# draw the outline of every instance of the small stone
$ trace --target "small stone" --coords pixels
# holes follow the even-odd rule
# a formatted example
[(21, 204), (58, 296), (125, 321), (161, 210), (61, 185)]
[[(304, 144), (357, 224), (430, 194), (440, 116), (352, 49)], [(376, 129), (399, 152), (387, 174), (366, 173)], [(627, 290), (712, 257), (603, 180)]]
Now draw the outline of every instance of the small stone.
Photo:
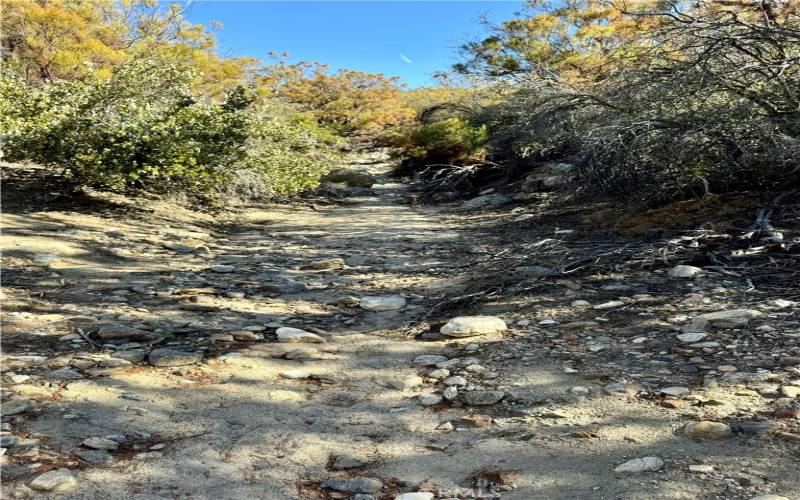
[(101, 450), (116, 450), (118, 447), (118, 443), (112, 440), (104, 438), (98, 437), (91, 437), (86, 439), (82, 443), (82, 445), (92, 449)]
[(150, 352), (149, 357), (149, 361), (151, 365), (159, 367), (171, 367), (197, 364), (201, 361), (203, 357), (202, 353), (196, 352), (187, 352), (169, 348), (159, 348)]
[(110, 358), (104, 359), (99, 362), (99, 366), (105, 368), (115, 368), (128, 367), (132, 365), (130, 361), (114, 357), (115, 358)]
[(326, 343), (325, 339), (317, 335), (298, 328), (286, 327), (281, 327), (276, 330), (276, 334), (278, 338), (278, 342), (287, 343)]
[(685, 387), (677, 386), (671, 387), (666, 387), (659, 390), (660, 393), (670, 396), (674, 396), (676, 397), (686, 395), (691, 392), (689, 388)]
[(615, 472), (632, 473), (637, 473), (660, 470), (664, 464), (663, 460), (658, 457), (650, 456), (651, 457), (646, 457), (630, 460), (618, 466), (614, 470)]
[(791, 386), (785, 385), (781, 387), (780, 391), (783, 396), (789, 398), (796, 398), (800, 396), (800, 387), (796, 386)]
[(263, 339), (263, 335), (259, 334), (254, 331), (246, 330), (237, 330), (230, 333), (236, 341), (255, 341)]
[(77, 481), (69, 469), (63, 468), (59, 468), (47, 472), (37, 477), (30, 483), (30, 487), (36, 491), (59, 492), (63, 492), (71, 490), (77, 485)]
[(404, 308), (406, 304), (406, 300), (404, 297), (397, 295), (391, 296), (372, 296), (362, 297), (359, 304), (361, 308), (371, 311), (383, 311), (398, 310)]
[(642, 390), (642, 386), (640, 384), (636, 384), (624, 383), (620, 382), (618, 383), (613, 383), (609, 384), (604, 387), (604, 391), (608, 394), (625, 394), (632, 397)]
[(738, 328), (746, 325), (751, 320), (761, 315), (760, 311), (748, 309), (736, 309), (734, 310), (727, 310), (704, 314), (697, 317), (692, 320), (692, 324), (698, 324), (707, 323), (716, 328)]
[(457, 387), (453, 386), (449, 386), (444, 389), (442, 393), (443, 398), (449, 401), (453, 400), (457, 397), (459, 392), (458, 391)]
[(311, 375), (305, 371), (299, 370), (289, 370), (280, 373), (280, 376), (287, 379), (303, 379), (307, 378)]
[(708, 336), (708, 334), (701, 332), (692, 332), (688, 333), (678, 334), (677, 337), (681, 342), (690, 343), (698, 342)]
[(299, 347), (299, 348), (291, 350), (282, 355), (284, 358), (290, 360), (306, 360), (321, 359), (324, 357), (322, 353), (320, 353), (318, 349), (311, 347)]
[(458, 376), (454, 376), (448, 378), (443, 381), (444, 384), (448, 386), (465, 386), (467, 385), (467, 381), (464, 377)]
[(432, 406), (441, 403), (443, 399), (440, 395), (432, 393), (426, 394), (420, 394), (417, 398), (420, 404), (424, 406)]
[(782, 419), (800, 419), (800, 408), (794, 408), (786, 407), (784, 408), (780, 408), (776, 410), (773, 414), (775, 418)]
[(420, 366), (434, 366), (438, 363), (445, 361), (447, 361), (447, 357), (439, 355), (420, 355), (415, 357), (413, 361), (414, 364)]
[(96, 465), (103, 465), (108, 464), (113, 462), (113, 455), (104, 450), (91, 449), (93, 450), (77, 450), (75, 454), (84, 461)]
[(706, 474), (714, 472), (714, 467), (710, 465), (693, 464), (688, 466), (689, 472), (695, 473)]
[(113, 358), (117, 358), (121, 360), (125, 360), (131, 363), (138, 363), (143, 361), (145, 357), (145, 352), (140, 350), (119, 350), (112, 354)]
[(610, 301), (604, 303), (593, 306), (593, 309), (598, 310), (603, 310), (616, 308), (625, 305), (625, 303), (621, 301)]
[(26, 399), (12, 399), (2, 404), (2, 414), (5, 416), (15, 415), (26, 412), (32, 408), (32, 405), (30, 401)]
[(439, 368), (432, 371), (428, 374), (428, 377), (434, 379), (441, 379), (449, 377), (450, 373), (451, 372), (447, 369), (443, 368)]
[(718, 422), (704, 421), (688, 423), (684, 429), (685, 434), (691, 437), (699, 439), (719, 439), (727, 437), (731, 434), (731, 428), (726, 424)]
[(749, 500), (790, 500), (789, 498), (784, 496), (772, 494), (761, 494), (763, 495), (758, 495), (750, 498)]
[(467, 337), (471, 336), (498, 333), (507, 330), (507, 326), (503, 320), (497, 317), (489, 316), (461, 316), (450, 320), (439, 330), (442, 335), (453, 337)]
[(576, 300), (571, 303), (571, 305), (574, 307), (582, 307), (589, 306), (590, 304), (588, 301), (584, 300)]
[(235, 271), (235, 267), (231, 265), (226, 265), (219, 264), (215, 265), (211, 265), (209, 269), (214, 272), (219, 273), (230, 273)]
[(473, 406), (483, 406), (495, 404), (500, 401), (505, 397), (505, 393), (502, 391), (480, 390), (465, 392), (464, 395), (464, 399), (467, 404)]
[(730, 365), (721, 365), (717, 367), (717, 371), (721, 372), (722, 373), (730, 373), (735, 372), (738, 370), (736, 366)]
[(703, 273), (703, 269), (694, 266), (686, 265), (677, 265), (668, 271), (668, 276), (675, 278), (691, 278), (699, 275)]
[(446, 421), (436, 426), (436, 430), (446, 431), (447, 432), (452, 431), (454, 430), (454, 426), (451, 421)]
[(353, 493), (375, 493), (379, 491), (383, 488), (383, 483), (380, 481), (372, 478), (360, 477), (361, 478), (345, 479), (330, 479), (322, 483), (320, 487), (324, 489), (331, 489), (344, 492)]

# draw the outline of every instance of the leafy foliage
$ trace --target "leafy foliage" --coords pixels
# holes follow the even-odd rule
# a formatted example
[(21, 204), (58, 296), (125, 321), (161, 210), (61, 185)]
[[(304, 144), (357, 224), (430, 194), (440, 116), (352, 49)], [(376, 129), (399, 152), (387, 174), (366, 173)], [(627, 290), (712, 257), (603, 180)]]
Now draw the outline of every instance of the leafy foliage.
[[(59, 168), (76, 183), (120, 189), (180, 190), (205, 196), (210, 193), (248, 197), (292, 193), (314, 186), (330, 167), (344, 143), (340, 133), (388, 128), (397, 117), (384, 104), (400, 93), (395, 81), (385, 77), (345, 71), (334, 77), (320, 70), (312, 77), (296, 73), (280, 87), (271, 87), (267, 76), (275, 71), (259, 69), (255, 59), (219, 57), (213, 30), (187, 22), (180, 4), (165, 5), (154, 0), (54, 0), (50, 1), (10, 0), (2, 5), (2, 72), (0, 76), (0, 125), (6, 161), (28, 160)], [(318, 97), (326, 101), (307, 101)]]
[[(570, 162), (578, 166), (578, 189), (615, 195), (639, 205), (650, 205), (678, 198), (716, 194), (739, 190), (768, 190), (800, 185), (800, 6), (780, 0), (758, 2), (666, 1), (619, 2), (612, 0), (566, 2), (500, 26), (501, 38), (470, 47), (475, 58), (458, 68), (480, 74), (511, 93), (504, 102), (486, 108), (471, 119), (488, 122), (492, 131), (489, 144), (493, 160), (505, 160), (512, 172), (525, 172), (547, 162)], [(546, 50), (532, 53), (529, 48), (543, 46)], [(516, 61), (506, 65), (504, 57)]]
[(276, 64), (263, 68), (257, 81), (260, 92), (265, 95), (281, 98), (295, 104), (302, 110), (313, 116), (321, 123), (344, 135), (359, 135), (369, 138), (381, 138), (391, 131), (409, 123), (415, 112), (405, 103), (400, 85), (396, 78), (388, 78), (382, 75), (344, 69), (332, 75), (326, 65), (306, 62), (290, 64), (281, 61)]
[(327, 146), (318, 139), (314, 130), (299, 123), (293, 125), (273, 123), (249, 108), (253, 98), (241, 87), (230, 92), (224, 100), (219, 101), (194, 93), (192, 89), (193, 71), (158, 59), (139, 60), (116, 67), (110, 79), (90, 76), (71, 82), (61, 81), (38, 87), (27, 86), (20, 79), (4, 78), (2, 108), (4, 112), (5, 152), (10, 161), (26, 159), (63, 168), (66, 174), (78, 183), (119, 188), (134, 187), (156, 189), (170, 188), (202, 193), (229, 182), (238, 170), (251, 170), (260, 174), (272, 194), (294, 192), (311, 186), (326, 169)]
[(409, 134), (405, 150), (411, 157), (423, 158), (427, 161), (435, 163), (450, 163), (472, 157), (480, 157), (483, 153), (483, 148), (488, 139), (488, 133), (485, 125), (474, 127), (460, 117), (450, 117), (427, 124), (423, 124)]

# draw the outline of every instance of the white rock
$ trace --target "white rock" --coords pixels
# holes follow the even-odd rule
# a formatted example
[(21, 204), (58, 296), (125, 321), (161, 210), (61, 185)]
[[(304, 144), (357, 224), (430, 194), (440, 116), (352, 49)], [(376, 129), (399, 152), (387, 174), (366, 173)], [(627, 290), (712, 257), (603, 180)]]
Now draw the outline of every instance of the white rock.
[(63, 468), (51, 470), (37, 477), (30, 483), (30, 487), (37, 491), (62, 492), (70, 490), (77, 485), (77, 481), (69, 469)]
[(588, 301), (584, 300), (576, 300), (571, 303), (571, 305), (574, 307), (580, 307), (589, 306), (590, 304)]
[(554, 320), (550, 319), (545, 319), (547, 320), (540, 320), (538, 324), (542, 326), (548, 326), (557, 324), (558, 322)]
[(784, 496), (771, 494), (765, 494), (761, 495), (758, 495), (750, 498), (750, 500), (789, 500), (789, 498)]
[(700, 473), (705, 474), (714, 472), (714, 467), (710, 465), (704, 465), (693, 464), (688, 466), (689, 472), (696, 473)]
[(735, 309), (733, 310), (727, 310), (704, 314), (697, 317), (692, 320), (692, 325), (701, 325), (707, 323), (716, 328), (736, 328), (744, 326), (751, 320), (761, 315), (761, 312), (750, 309)]
[(442, 393), (442, 395), (445, 399), (450, 400), (451, 400), (455, 399), (458, 395), (458, 389), (454, 386), (448, 386), (450, 387), (446, 387)]
[(286, 327), (281, 327), (276, 330), (276, 334), (279, 342), (286, 343), (324, 343), (325, 339), (317, 335), (298, 328)]
[(671, 396), (680, 396), (685, 395), (690, 393), (690, 389), (686, 387), (676, 386), (671, 387), (666, 387), (659, 390), (660, 393)]
[(477, 335), (498, 333), (506, 330), (507, 326), (503, 320), (499, 318), (491, 316), (462, 316), (451, 319), (440, 329), (440, 333), (447, 336), (456, 337), (467, 337)]
[(658, 457), (650, 456), (651, 457), (646, 457), (630, 460), (618, 466), (613, 470), (616, 472), (633, 473), (637, 473), (649, 471), (656, 471), (661, 469), (664, 464), (663, 460)]
[(303, 379), (307, 378), (311, 375), (305, 371), (299, 370), (289, 370), (280, 373), (280, 376), (287, 379)]
[(465, 386), (467, 385), (467, 381), (464, 377), (458, 376), (454, 376), (448, 378), (444, 380), (444, 384), (448, 386)]
[(703, 339), (709, 335), (701, 332), (694, 332), (692, 333), (685, 333), (677, 335), (678, 340), (682, 342), (690, 343), (697, 342)]
[(438, 404), (442, 402), (442, 396), (436, 394), (430, 393), (428, 394), (422, 394), (418, 396), (418, 400), (421, 405), (426, 406), (432, 406)]
[(689, 278), (694, 277), (703, 273), (703, 269), (694, 266), (686, 265), (675, 265), (668, 273), (669, 276), (675, 278)]
[(799, 305), (798, 302), (790, 300), (782, 299), (772, 299), (768, 301), (767, 300), (767, 304), (778, 308), (785, 308)]
[(396, 295), (390, 296), (369, 296), (361, 298), (359, 305), (362, 308), (371, 311), (381, 311), (398, 310), (404, 308), (406, 304), (406, 300), (403, 296)]
[(625, 303), (621, 301), (610, 301), (604, 303), (593, 306), (593, 309), (598, 310), (602, 310), (616, 308), (625, 305)]
[(428, 374), (428, 377), (435, 379), (441, 379), (446, 378), (450, 375), (450, 371), (447, 369), (440, 368), (432, 371)]

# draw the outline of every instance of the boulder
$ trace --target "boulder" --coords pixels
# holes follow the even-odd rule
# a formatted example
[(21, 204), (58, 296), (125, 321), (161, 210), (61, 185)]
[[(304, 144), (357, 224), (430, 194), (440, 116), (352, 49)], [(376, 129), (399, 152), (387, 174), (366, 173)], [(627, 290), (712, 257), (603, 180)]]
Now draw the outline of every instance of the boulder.
[(491, 316), (462, 316), (451, 319), (440, 330), (440, 334), (452, 337), (466, 337), (478, 335), (498, 333), (506, 330), (507, 326), (503, 320), (499, 318)]

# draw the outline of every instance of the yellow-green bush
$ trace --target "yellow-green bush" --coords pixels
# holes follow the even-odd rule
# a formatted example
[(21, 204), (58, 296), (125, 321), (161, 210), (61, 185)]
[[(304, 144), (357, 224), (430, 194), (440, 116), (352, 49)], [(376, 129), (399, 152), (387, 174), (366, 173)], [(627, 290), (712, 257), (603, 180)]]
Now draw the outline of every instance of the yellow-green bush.
[(434, 163), (448, 163), (469, 158), (481, 158), (484, 153), (484, 147), (488, 139), (488, 132), (485, 125), (473, 126), (463, 119), (456, 117), (452, 117), (419, 126), (408, 135), (404, 145), (405, 152), (408, 156)]

